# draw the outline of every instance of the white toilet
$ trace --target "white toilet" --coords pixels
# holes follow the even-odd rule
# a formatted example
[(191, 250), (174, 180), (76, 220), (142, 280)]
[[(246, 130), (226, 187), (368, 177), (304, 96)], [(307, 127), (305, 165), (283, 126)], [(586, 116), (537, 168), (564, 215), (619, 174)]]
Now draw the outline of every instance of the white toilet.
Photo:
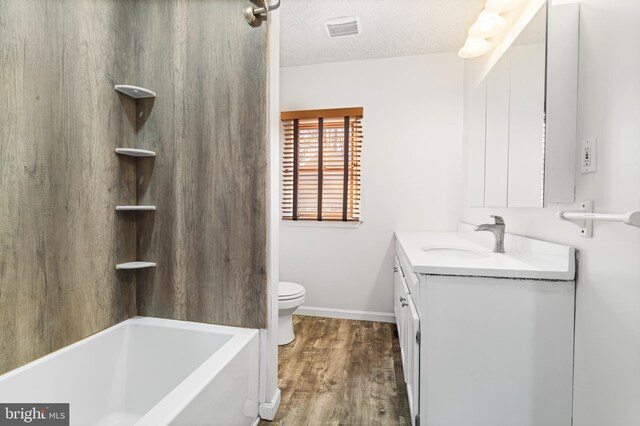
[(290, 282), (279, 282), (279, 296), (278, 307), (279, 311), (278, 328), (278, 345), (284, 345), (293, 341), (295, 337), (292, 320), (292, 315), (297, 308), (304, 303), (305, 297), (305, 289), (301, 284)]

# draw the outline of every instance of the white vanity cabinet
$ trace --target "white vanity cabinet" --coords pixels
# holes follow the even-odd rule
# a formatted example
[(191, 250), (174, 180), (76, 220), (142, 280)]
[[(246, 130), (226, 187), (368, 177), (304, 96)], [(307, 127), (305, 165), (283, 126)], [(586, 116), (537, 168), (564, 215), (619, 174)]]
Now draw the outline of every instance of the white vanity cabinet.
[[(572, 421), (573, 348), (575, 283), (575, 254), (572, 248), (511, 236), (505, 240), (507, 255), (492, 254), (489, 244), (481, 245), (460, 236), (474, 234), (399, 232), (397, 236), (395, 270), (395, 308), (404, 370), (413, 424), (426, 426), (570, 426)], [(470, 253), (476, 253), (478, 258), (465, 256), (452, 260), (449, 254), (429, 254), (430, 249), (454, 251), (462, 245)], [(523, 252), (515, 253), (516, 249), (542, 251), (538, 253)], [(558, 260), (555, 256), (566, 257), (566, 262)]]

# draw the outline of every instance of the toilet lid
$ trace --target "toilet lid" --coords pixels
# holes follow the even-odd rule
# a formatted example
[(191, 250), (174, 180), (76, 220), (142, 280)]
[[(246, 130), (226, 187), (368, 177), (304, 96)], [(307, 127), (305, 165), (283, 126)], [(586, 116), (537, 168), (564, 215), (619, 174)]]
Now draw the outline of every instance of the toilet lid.
[(297, 283), (291, 282), (279, 282), (279, 300), (289, 299), (293, 299), (301, 296), (306, 292), (303, 286)]

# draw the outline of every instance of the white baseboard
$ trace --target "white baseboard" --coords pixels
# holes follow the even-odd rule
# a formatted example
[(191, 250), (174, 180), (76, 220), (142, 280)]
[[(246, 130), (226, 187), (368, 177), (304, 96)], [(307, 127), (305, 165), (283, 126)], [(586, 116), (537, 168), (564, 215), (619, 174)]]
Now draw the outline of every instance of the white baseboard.
[(279, 388), (277, 388), (271, 401), (259, 404), (259, 414), (260, 418), (264, 419), (269, 421), (274, 419), (277, 411), (280, 404), (281, 398), (281, 392)]
[(391, 323), (395, 323), (395, 315), (391, 313), (364, 311), (350, 310), (324, 308), (305, 306), (301, 306), (295, 311), (295, 315), (323, 317), (345, 319), (382, 322)]
[(252, 426), (258, 426), (258, 423), (259, 425), (261, 419), (260, 417), (256, 417), (256, 418), (251, 425)]

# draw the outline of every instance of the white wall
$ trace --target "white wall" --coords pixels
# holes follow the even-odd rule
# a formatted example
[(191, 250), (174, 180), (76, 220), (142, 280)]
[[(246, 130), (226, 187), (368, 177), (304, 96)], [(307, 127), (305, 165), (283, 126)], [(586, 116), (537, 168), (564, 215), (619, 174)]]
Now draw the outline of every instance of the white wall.
[(307, 290), (305, 306), (362, 311), (392, 312), (393, 280), (394, 230), (404, 229), (454, 230), (459, 217), (462, 143), (462, 117), (463, 61), (452, 53), (281, 68), (281, 111), (294, 110), (362, 106), (364, 110), (363, 128), (362, 215), (364, 221), (358, 229), (327, 227), (325, 223), (314, 227), (292, 225), (281, 221), (280, 234), (280, 280), (301, 282)]
[[(474, 224), (488, 221), (490, 213), (504, 216), (509, 232), (571, 245), (580, 249), (581, 257), (578, 275), (576, 317), (574, 418), (575, 426), (636, 426), (640, 424), (640, 229), (613, 223), (595, 223), (593, 239), (582, 239), (572, 224), (558, 220), (554, 214), (564, 207), (541, 209), (499, 209), (463, 208), (463, 219)], [(595, 199), (595, 210), (602, 212), (624, 212), (640, 209), (640, 0), (582, 0), (581, 5), (581, 29), (579, 83), (578, 140), (598, 136), (598, 170), (596, 174), (577, 175), (577, 200)]]

